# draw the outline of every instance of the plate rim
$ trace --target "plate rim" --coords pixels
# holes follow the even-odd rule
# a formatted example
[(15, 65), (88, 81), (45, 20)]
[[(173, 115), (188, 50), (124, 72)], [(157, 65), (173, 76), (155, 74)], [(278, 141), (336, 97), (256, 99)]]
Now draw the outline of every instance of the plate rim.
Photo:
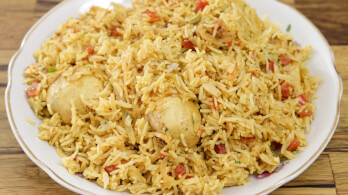
[[(12, 73), (14, 64), (17, 58), (21, 53), (27, 40), (35, 29), (43, 22), (46, 18), (57, 10), (73, 0), (64, 0), (52, 8), (47, 12), (37, 21), (31, 27), (27, 32), (21, 42), (19, 49), (12, 56), (8, 65), (8, 79), (7, 86), (5, 90), (5, 103), (6, 111), (9, 123), (12, 131), (17, 141), (22, 149), (31, 160), (45, 172), (56, 182), (62, 186), (68, 189), (77, 193), (90, 194), (95, 194), (88, 191), (80, 188), (68, 182), (64, 179), (57, 175), (55, 171), (49, 168), (47, 165), (37, 158), (25, 143), (20, 134), (18, 130), (14, 121), (10, 104), (10, 99), (12, 83)], [(338, 80), (337, 109), (334, 121), (328, 134), (324, 141), (312, 156), (303, 164), (297, 169), (287, 176), (282, 178), (277, 182), (271, 186), (264, 190), (257, 193), (258, 194), (265, 194), (270, 193), (286, 183), (292, 180), (298, 176), (302, 173), (319, 157), (322, 152), (326, 147), (330, 141), (337, 127), (339, 121), (340, 115), (340, 105), (343, 92), (343, 86), (342, 79), (339, 73), (336, 68), (335, 63), (335, 59), (333, 51), (330, 46), (327, 40), (320, 30), (304, 15), (296, 9), (282, 2), (271, 0), (273, 1), (287, 7), (291, 9), (301, 16), (310, 24), (312, 28), (316, 30), (318, 34), (324, 42), (328, 51), (331, 55), (330, 56), (332, 63), (334, 69)]]

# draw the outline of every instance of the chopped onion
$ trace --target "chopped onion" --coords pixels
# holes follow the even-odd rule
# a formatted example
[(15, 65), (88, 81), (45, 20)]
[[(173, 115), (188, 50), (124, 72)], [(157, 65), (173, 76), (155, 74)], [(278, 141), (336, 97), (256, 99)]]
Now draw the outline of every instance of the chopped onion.
[(168, 72), (169, 73), (176, 69), (177, 68), (179, 64), (177, 63), (173, 63), (165, 65), (167, 66)]
[(296, 41), (293, 40), (293, 42), (297, 47), (301, 47), (301, 44)]
[(267, 177), (271, 175), (272, 173), (265, 172), (259, 175), (254, 176), (258, 179), (262, 179)]
[(255, 175), (255, 178), (260, 179), (266, 178), (267, 177), (273, 174), (274, 173), (275, 173), (281, 170), (288, 162), (289, 161), (283, 161), (272, 173), (264, 172), (263, 173), (259, 175)]
[(80, 172), (75, 172), (75, 175), (80, 176), (78, 177), (84, 178), (83, 174)]

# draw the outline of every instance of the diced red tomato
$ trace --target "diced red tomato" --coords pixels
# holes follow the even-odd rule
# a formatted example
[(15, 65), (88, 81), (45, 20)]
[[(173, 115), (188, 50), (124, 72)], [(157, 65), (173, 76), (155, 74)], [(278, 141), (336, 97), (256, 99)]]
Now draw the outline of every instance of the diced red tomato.
[(161, 16), (158, 15), (154, 12), (148, 11), (144, 11), (143, 14), (145, 14), (149, 16), (152, 20), (155, 20), (159, 18)]
[(233, 41), (231, 40), (227, 42), (227, 45), (230, 47), (232, 45)]
[[(109, 173), (113, 171), (118, 169), (117, 165), (109, 165), (111, 166), (107, 166), (103, 169), (108, 173)], [(128, 160), (122, 159), (121, 162), (121, 164), (125, 164), (129, 162)]]
[(182, 42), (182, 46), (187, 49), (191, 49), (191, 50), (195, 51), (194, 45), (193, 44), (190, 40), (186, 39), (185, 38)]
[(310, 92), (305, 93), (307, 94), (302, 94), (298, 96), (299, 100), (299, 102), (302, 106), (303, 105), (309, 102), (311, 94), (310, 93)]
[(183, 164), (178, 164), (178, 165), (175, 169), (174, 171), (176, 176), (176, 180), (177, 178), (178, 180), (180, 175), (185, 175), (186, 174), (186, 170)]
[(87, 53), (88, 51), (88, 56), (92, 55), (94, 52), (94, 46), (90, 45), (86, 47)]
[(215, 148), (216, 153), (221, 154), (226, 154), (227, 152), (225, 146), (225, 144), (221, 144), (219, 145), (215, 145), (214, 150)]
[(308, 110), (309, 109), (306, 109), (302, 110), (303, 111), (297, 113), (300, 117), (304, 117), (311, 116), (313, 115), (312, 111)]
[(79, 155), (74, 155), (76, 156), (72, 159), (75, 161), (76, 161), (76, 160), (78, 156)]
[[(291, 84), (284, 82), (281, 86), (281, 90), (282, 98), (283, 100), (288, 98), (294, 90), (293, 86)], [(289, 89), (291, 88), (292, 90)]]
[(296, 137), (292, 140), (292, 141), (288, 148), (286, 149), (289, 151), (294, 151), (292, 150), (297, 149), (300, 144)]
[(273, 72), (274, 72), (274, 62), (273, 61), (269, 61), (269, 65), (268, 69)]
[(122, 28), (120, 27), (122, 26), (116, 25), (114, 26), (113, 26), (111, 34), (113, 36), (119, 36), (120, 34), (117, 30), (118, 28)]
[(215, 98), (212, 98), (211, 102), (211, 106), (215, 109), (218, 109), (220, 104), (221, 104), (221, 103), (217, 101), (215, 104)]
[(299, 95), (298, 98), (299, 98), (299, 102), (302, 106), (303, 105), (307, 103), (306, 99), (303, 95)]
[(254, 137), (242, 137), (241, 135), (240, 140), (240, 142), (244, 144), (250, 143), (254, 141), (255, 141), (256, 138)]
[(279, 58), (282, 64), (283, 65), (287, 65), (291, 63), (292, 61), (289, 57), (285, 55), (281, 55), (280, 58)]
[(111, 172), (118, 169), (116, 165), (109, 165), (111, 166), (107, 166), (103, 169), (108, 173), (112, 173)]
[(28, 97), (32, 97), (37, 95), (37, 93), (38, 83), (35, 82), (31, 84), (28, 89), (27, 92)]
[(196, 4), (196, 12), (203, 11), (206, 6), (210, 4), (205, 0), (199, 0)]

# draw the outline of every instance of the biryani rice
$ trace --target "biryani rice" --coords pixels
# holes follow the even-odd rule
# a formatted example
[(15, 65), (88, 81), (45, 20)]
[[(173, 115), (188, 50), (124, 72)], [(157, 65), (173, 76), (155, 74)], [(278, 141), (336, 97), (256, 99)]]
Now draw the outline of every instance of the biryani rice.
[[(311, 100), (301, 105), (299, 95), (307, 93), (314, 94), (318, 86), (319, 78), (311, 76), (305, 65), (310, 56), (311, 46), (300, 48), (292, 40), (292, 36), (280, 31), (278, 25), (258, 17), (255, 10), (241, 0), (209, 0), (203, 11), (195, 12), (197, 1), (183, 0), (141, 0), (133, 2), (133, 8), (127, 9), (115, 3), (108, 9), (93, 7), (86, 14), (67, 20), (35, 53), (36, 62), (25, 70), (26, 84), (38, 83), (35, 95), (27, 98), (37, 117), (43, 119), (39, 129), (39, 138), (47, 141), (56, 147), (64, 165), (71, 174), (80, 174), (86, 179), (95, 181), (104, 188), (119, 191), (128, 191), (134, 194), (150, 193), (165, 194), (219, 194), (224, 187), (245, 184), (250, 174), (272, 173), (280, 163), (281, 158), (292, 159), (296, 158), (296, 151), (288, 151), (289, 146), (296, 136), (300, 146), (296, 150), (301, 150), (307, 145), (305, 133), (309, 131), (309, 126), (313, 116), (301, 116), (301, 111), (314, 113), (315, 105)], [(145, 116), (159, 109), (157, 103), (164, 97), (180, 97), (183, 102), (192, 101), (198, 106), (202, 118), (199, 132), (200, 142), (192, 148), (188, 147), (184, 137), (180, 135), (181, 139), (174, 139), (168, 133), (154, 130)], [(87, 111), (78, 109), (75, 101), (66, 102), (71, 108), (71, 124), (62, 123), (62, 117), (47, 102), (48, 88), (61, 76), (71, 83), (86, 75), (94, 76), (103, 82), (103, 90), (93, 99), (80, 96), (81, 101)], [(291, 83), (291, 96), (284, 98), (281, 87), (285, 83)], [(182, 43), (183, 39), (188, 39), (193, 43), (195, 51), (183, 48)], [(186, 171), (186, 175), (177, 177), (174, 169), (182, 164)], [(215, 148), (224, 143), (226, 154), (218, 153)], [(291, 61), (289, 65), (283, 65), (282, 56), (287, 56)], [(273, 143), (282, 144), (279, 153), (275, 152)], [(148, 16), (145, 11), (156, 13), (158, 17), (154, 19)], [(110, 172), (105, 171), (108, 166), (118, 167)], [(50, 71), (49, 67), (55, 67), (56, 71)], [(112, 28), (117, 28), (117, 36)], [(273, 72), (270, 64), (274, 62)]]

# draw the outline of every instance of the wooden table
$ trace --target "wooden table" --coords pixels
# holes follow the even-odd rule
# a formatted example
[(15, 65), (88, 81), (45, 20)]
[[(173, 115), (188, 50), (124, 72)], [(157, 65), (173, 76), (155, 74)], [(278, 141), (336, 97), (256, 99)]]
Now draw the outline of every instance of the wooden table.
[[(7, 69), (10, 58), (19, 47), (22, 39), (24, 35), (33, 24), (45, 13), (52, 7), (62, 0), (0, 0), (0, 115), (0, 194), (74, 194), (55, 182), (43, 171), (39, 168), (25, 155), (12, 134), (7, 118), (4, 103), (4, 94), (7, 83)], [(341, 106), (341, 117), (336, 131), (331, 141), (325, 150), (309, 169), (297, 178), (275, 191), (274, 194), (348, 194), (348, 95), (347, 87), (344, 91)], [(281, 0), (284, 2), (298, 9), (313, 21), (324, 34), (329, 41), (335, 54), (336, 60), (336, 66), (342, 77), (344, 85), (348, 83), (348, 0)]]

